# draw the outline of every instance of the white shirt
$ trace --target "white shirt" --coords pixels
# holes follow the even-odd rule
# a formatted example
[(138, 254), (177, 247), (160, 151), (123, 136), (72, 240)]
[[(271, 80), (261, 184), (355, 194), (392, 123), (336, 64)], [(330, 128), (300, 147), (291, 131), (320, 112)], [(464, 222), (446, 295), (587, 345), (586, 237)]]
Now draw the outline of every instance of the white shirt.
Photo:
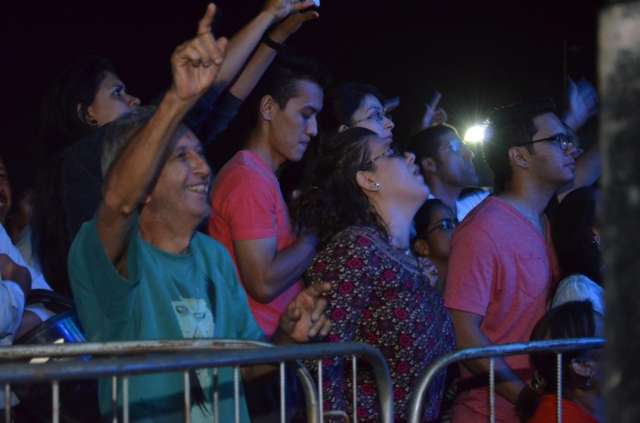
[[(462, 222), (466, 215), (470, 212), (479, 204), (490, 195), (490, 191), (482, 190), (468, 194), (461, 198), (456, 201), (456, 207), (457, 211), (456, 215), (458, 222)], [(430, 192), (427, 200), (433, 199), (437, 198)]]
[(458, 222), (462, 222), (466, 215), (470, 212), (479, 204), (490, 195), (489, 191), (482, 190), (471, 193), (460, 198), (456, 201), (457, 215)]
[[(53, 314), (42, 306), (36, 305), (25, 307), (25, 300), (23, 291), (15, 281), (5, 279), (4, 276), (0, 275), (1, 279), (0, 284), (0, 345), (10, 345), (13, 341), (16, 332), (19, 327), (22, 320), (22, 316), (25, 309), (35, 313), (43, 322), (53, 315)], [(41, 273), (28, 266), (19, 251), (13, 244), (4, 227), (0, 223), (0, 253), (8, 255), (16, 264), (28, 268), (31, 274), (31, 289), (41, 289), (52, 290)]]

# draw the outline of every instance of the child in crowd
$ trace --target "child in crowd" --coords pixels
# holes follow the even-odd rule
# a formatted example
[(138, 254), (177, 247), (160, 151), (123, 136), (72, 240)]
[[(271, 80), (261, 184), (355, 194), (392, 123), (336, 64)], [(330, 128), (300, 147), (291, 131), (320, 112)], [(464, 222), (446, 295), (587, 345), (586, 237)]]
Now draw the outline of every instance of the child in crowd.
[(416, 255), (430, 259), (434, 264), (437, 269), (439, 277), (437, 285), (438, 292), (442, 292), (447, 273), (447, 267), (450, 251), (453, 231), (457, 225), (457, 220), (452, 210), (440, 200), (434, 198), (426, 201), (417, 213), (415, 217), (416, 238), (413, 243), (413, 248)]
[[(567, 423), (595, 423), (603, 421), (603, 404), (599, 377), (601, 372), (600, 359), (601, 350), (567, 352), (563, 353), (563, 379), (562, 420)], [(603, 316), (595, 311), (590, 301), (572, 301), (551, 309), (537, 324), (532, 334), (531, 340), (599, 337), (603, 337)], [(526, 421), (530, 423), (555, 422), (557, 406), (557, 372), (556, 355), (547, 353), (535, 353), (530, 355), (532, 365), (535, 371), (534, 388), (541, 396), (538, 401), (533, 416)]]

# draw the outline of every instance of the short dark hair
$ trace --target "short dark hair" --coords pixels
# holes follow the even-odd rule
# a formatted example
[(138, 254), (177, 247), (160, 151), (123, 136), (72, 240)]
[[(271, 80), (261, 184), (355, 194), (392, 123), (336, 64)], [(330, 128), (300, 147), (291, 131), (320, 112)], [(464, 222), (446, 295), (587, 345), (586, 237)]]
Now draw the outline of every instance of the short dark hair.
[(457, 130), (452, 126), (445, 124), (441, 125), (433, 126), (422, 130), (409, 138), (407, 145), (408, 150), (415, 154), (416, 158), (416, 162), (420, 162), (423, 158), (431, 158), (435, 160), (437, 157), (437, 153), (442, 145), (444, 135), (453, 134), (459, 137)]
[(270, 95), (276, 101), (280, 108), (284, 108), (290, 99), (296, 95), (296, 83), (301, 80), (314, 82), (324, 89), (328, 80), (328, 74), (324, 68), (317, 62), (311, 59), (299, 56), (281, 55), (275, 63), (273, 63), (256, 88), (255, 99), (258, 103), (264, 95)]
[(421, 207), (416, 214), (414, 219), (416, 232), (417, 236), (420, 237), (425, 235), (424, 232), (429, 225), (433, 223), (433, 217), (434, 211), (439, 208), (443, 208), (450, 211), (453, 215), (453, 211), (441, 200), (436, 198), (432, 198), (427, 200)]
[(496, 193), (504, 190), (512, 177), (512, 170), (508, 154), (510, 147), (523, 145), (530, 141), (536, 130), (533, 120), (536, 117), (546, 113), (557, 113), (554, 103), (548, 99), (516, 104), (500, 108), (494, 111), (489, 120), (489, 125), (487, 129), (487, 138), (483, 144), (483, 155), (494, 175), (494, 189)]

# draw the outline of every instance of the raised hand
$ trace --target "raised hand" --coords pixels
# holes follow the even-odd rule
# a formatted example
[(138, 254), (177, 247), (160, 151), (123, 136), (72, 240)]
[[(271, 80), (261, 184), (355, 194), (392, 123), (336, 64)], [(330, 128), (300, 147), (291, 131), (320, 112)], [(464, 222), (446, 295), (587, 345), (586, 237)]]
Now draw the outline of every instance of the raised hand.
[(423, 115), (421, 125), (423, 130), (424, 129), (446, 123), (447, 117), (445, 110), (437, 107), (442, 96), (437, 90), (429, 103), (425, 104), (425, 111)]
[(591, 117), (597, 113), (598, 96), (594, 87), (587, 81), (583, 79), (577, 83), (570, 79), (568, 89), (568, 109), (564, 120), (572, 129), (576, 130), (582, 126)]
[(283, 19), (293, 12), (297, 12), (313, 6), (314, 2), (311, 0), (307, 0), (300, 2), (292, 0), (267, 0), (263, 10), (271, 15), (275, 21), (279, 21)]
[(282, 43), (288, 39), (291, 35), (298, 31), (305, 22), (319, 18), (319, 15), (316, 11), (311, 10), (304, 12), (294, 12), (281, 22), (271, 31), (269, 35), (274, 42)]
[(216, 11), (216, 6), (211, 2), (208, 6), (205, 14), (198, 23), (198, 31), (196, 37), (178, 46), (174, 51), (171, 58), (171, 62), (173, 78), (173, 88), (179, 99), (187, 101), (194, 101), (208, 89), (216, 78), (223, 62), (227, 43), (226, 38), (214, 39), (211, 28)]
[(283, 314), (280, 320), (280, 332), (296, 342), (301, 343), (307, 342), (311, 339), (324, 337), (328, 334), (332, 323), (324, 313), (328, 301), (323, 296), (332, 288), (328, 282), (321, 284), (314, 284), (304, 289), (289, 305), (285, 314)]

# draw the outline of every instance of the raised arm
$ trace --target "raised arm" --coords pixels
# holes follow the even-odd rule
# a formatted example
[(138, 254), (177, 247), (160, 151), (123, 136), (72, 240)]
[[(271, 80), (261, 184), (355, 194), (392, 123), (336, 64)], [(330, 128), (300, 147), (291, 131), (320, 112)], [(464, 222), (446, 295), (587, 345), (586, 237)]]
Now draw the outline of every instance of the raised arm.
[(123, 276), (127, 276), (125, 254), (129, 231), (135, 211), (143, 202), (152, 185), (154, 178), (161, 169), (166, 152), (181, 121), (189, 109), (210, 86), (216, 78), (222, 64), (226, 47), (226, 39), (215, 40), (211, 31), (211, 26), (216, 10), (215, 5), (210, 3), (204, 16), (199, 23), (196, 37), (178, 46), (172, 54), (171, 63), (173, 82), (154, 114), (147, 124), (134, 135), (110, 170), (106, 180), (103, 199), (97, 214), (97, 230), (103, 246), (108, 256)]
[[(257, 84), (276, 56), (277, 52), (273, 47), (261, 42), (235, 83), (231, 87), (229, 91), (234, 96), (241, 100), (245, 100)], [(276, 26), (268, 35), (271, 40), (278, 44), (282, 44), (293, 34), (298, 31), (304, 22), (316, 19), (320, 16), (316, 11), (307, 11), (302, 13), (294, 12)], [(311, 1), (303, 3), (313, 4)]]
[(295, 2), (292, 0), (267, 0), (261, 12), (251, 21), (230, 39), (224, 63), (216, 80), (215, 89), (221, 91), (227, 88), (230, 83), (234, 80), (260, 41), (266, 30), (273, 24), (287, 17), (290, 13), (299, 11), (312, 6), (313, 2), (309, 0), (301, 2)]
[[(577, 85), (574, 81), (570, 80), (568, 92), (568, 109), (563, 118), (564, 123), (576, 132), (592, 117), (597, 113), (598, 96), (596, 90), (590, 83), (585, 80), (579, 81)], [(576, 159), (576, 176), (573, 183), (561, 189), (558, 195), (560, 200), (573, 190), (582, 187), (592, 185), (602, 175), (602, 162), (597, 142), (594, 144)]]

